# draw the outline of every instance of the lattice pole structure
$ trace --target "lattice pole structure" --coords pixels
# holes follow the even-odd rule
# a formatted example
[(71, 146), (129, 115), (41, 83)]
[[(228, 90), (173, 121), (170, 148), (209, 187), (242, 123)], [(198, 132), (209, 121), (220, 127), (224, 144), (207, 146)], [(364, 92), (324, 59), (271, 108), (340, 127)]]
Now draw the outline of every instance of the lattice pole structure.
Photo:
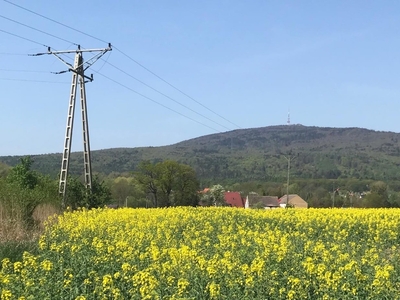
[[(85, 83), (93, 81), (93, 74), (91, 77), (85, 76), (84, 72), (96, 61), (107, 52), (112, 50), (110, 43), (107, 48), (99, 49), (81, 49), (79, 45), (77, 50), (52, 51), (49, 47), (48, 52), (35, 54), (37, 55), (51, 54), (55, 56), (69, 67), (68, 71), (72, 71), (72, 78), (69, 102), (66, 127), (64, 145), (62, 156), (61, 170), (59, 182), (59, 191), (62, 196), (62, 206), (64, 209), (66, 200), (68, 172), (70, 159), (73, 129), (77, 87), (79, 82), (80, 90), (81, 116), (82, 122), (83, 144), (84, 166), (85, 187), (91, 192), (92, 184), (92, 176), (90, 150), (89, 130), (88, 123), (88, 118), (86, 98)], [(69, 53), (75, 53), (74, 66), (65, 61), (60, 55)], [(83, 52), (96, 52), (98, 53), (85, 63), (83, 59)], [(56, 73), (58, 74), (68, 72), (66, 71)]]

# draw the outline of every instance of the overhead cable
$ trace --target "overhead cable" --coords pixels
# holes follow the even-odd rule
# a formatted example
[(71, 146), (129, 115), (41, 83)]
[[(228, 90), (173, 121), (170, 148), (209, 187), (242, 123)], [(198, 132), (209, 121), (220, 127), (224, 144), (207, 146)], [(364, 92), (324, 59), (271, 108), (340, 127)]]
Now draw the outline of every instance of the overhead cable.
[(41, 17), (58, 24), (67, 28), (75, 31), (92, 38), (105, 43), (109, 43), (92, 35), (86, 33), (80, 30), (79, 30), (67, 25), (53, 19), (45, 16), (39, 13), (33, 11), (24, 7), (7, 0), (3, 0), (3, 1), (15, 6), (19, 8), (24, 10)]
[(127, 89), (134, 93), (163, 107), (167, 109), (188, 119), (215, 131), (219, 133), (221, 133), (222, 132), (218, 130), (201, 122), (194, 119), (175, 110), (151, 98), (146, 96), (127, 86), (107, 76), (96, 71), (94, 71), (94, 72), (103, 77)]
[(69, 82), (65, 82), (51, 81), (39, 80), (23, 79), (6, 78), (0, 78), (0, 80), (9, 81), (14, 81), (29, 82), (44, 83), (48, 83), (65, 84), (70, 84)]
[(15, 23), (20, 25), (31, 29), (47, 35), (58, 39), (75, 45), (79, 45), (75, 43), (62, 38), (52, 34), (46, 32), (33, 27), (15, 20), (4, 16), (2, 15), (0, 15), (0, 17)]
[[(162, 81), (182, 94), (198, 104), (209, 111), (226, 121), (240, 129), (241, 127), (211, 109), (195, 99), (189, 95), (173, 85), (146, 67), (125, 53), (114, 45), (113, 48), (132, 61)], [(60, 25), (94, 39), (102, 42), (107, 43), (106, 41), (77, 29), (65, 24), (48, 17), (16, 4), (12, 2), (7, 0), (2, 0), (19, 8), (41, 17)]]
[(36, 73), (52, 73), (48, 71), (29, 70), (18, 70), (8, 69), (4, 69), (0, 68), (0, 71), (9, 72), (21, 72)]
[(4, 30), (0, 29), (1, 32), (14, 36), (27, 41), (40, 45), (46, 47), (50, 47), (47, 45), (43, 44), (39, 42), (37, 42), (31, 39), (27, 38), (21, 36)]
[[(231, 129), (219, 123), (200, 113), (194, 110), (171, 97), (147, 84), (139, 79), (111, 63), (106, 60), (105, 63), (109, 63), (108, 64), (124, 74), (139, 82), (154, 91), (158, 93), (176, 103), (196, 114), (214, 123), (215, 124), (220, 126), (228, 130), (232, 130)], [(55, 36), (49, 33), (35, 28), (31, 26), (27, 25), (1, 15), (0, 16), (6, 19), (22, 25), (45, 34), (55, 37)], [(96, 60), (100, 58), (100, 57), (101, 56), (97, 55), (93, 57), (90, 60), (85, 62), (86, 63), (94, 59)], [(76, 45), (78, 45), (74, 43), (64, 39), (60, 38), (62, 40)], [(42, 54), (42, 53), (38, 54), (34, 54), (33, 56), (43, 55)], [(58, 74), (62, 72), (60, 72), (55, 73)]]
[(209, 111), (233, 125), (240, 129), (242, 128), (238, 125), (234, 123), (217, 113), (193, 98), (189, 95), (184, 92), (170, 83), (162, 78), (158, 75), (128, 55), (116, 47), (113, 48), (129, 59), (150, 73), (165, 83), (179, 92), (190, 99)]
[(176, 103), (183, 107), (200, 116), (224, 128), (228, 130), (232, 130), (231, 129), (221, 124), (194, 110), (178, 101), (171, 97), (167, 95), (152, 87), (144, 82), (133, 76), (128, 73), (120, 68), (108, 62), (108, 64), (126, 75), (137, 81), (154, 91), (158, 93)]

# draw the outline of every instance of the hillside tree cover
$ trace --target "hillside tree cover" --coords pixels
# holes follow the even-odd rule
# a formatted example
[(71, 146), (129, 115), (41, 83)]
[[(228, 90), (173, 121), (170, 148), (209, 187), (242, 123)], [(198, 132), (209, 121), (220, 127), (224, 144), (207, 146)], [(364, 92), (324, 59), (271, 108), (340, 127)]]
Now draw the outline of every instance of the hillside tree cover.
[[(224, 185), (245, 182), (257, 181), (280, 182), (286, 178), (287, 164), (278, 153), (299, 153), (291, 166), (291, 177), (305, 179), (349, 179), (383, 181), (388, 184), (394, 181), (400, 181), (400, 173), (398, 169), (400, 165), (400, 133), (388, 132), (380, 132), (358, 128), (327, 128), (293, 125), (291, 126), (273, 126), (258, 128), (244, 129), (209, 135), (181, 142), (173, 145), (158, 147), (120, 148), (92, 151), (92, 163), (93, 171), (107, 175), (116, 172), (121, 174), (125, 172), (137, 171), (141, 161), (146, 160), (152, 163), (168, 160), (172, 160), (191, 166), (196, 172), (197, 177), (203, 186), (210, 186), (216, 182)], [(43, 155), (32, 156), (35, 161), (34, 169), (56, 178), (59, 171), (60, 154), (47, 154)], [(82, 159), (80, 153), (71, 153), (70, 174), (80, 175), (81, 171)], [(14, 166), (19, 162), (19, 156), (0, 157), (1, 162)]]
[[(181, 165), (186, 165), (194, 171), (201, 189), (217, 184), (223, 185), (227, 190), (238, 191), (244, 196), (251, 192), (255, 192), (261, 195), (281, 196), (286, 193), (287, 163), (278, 153), (299, 153), (291, 165), (289, 193), (299, 194), (312, 207), (358, 207), (383, 206), (398, 207), (400, 203), (400, 133), (380, 132), (358, 128), (325, 128), (294, 125), (292, 126), (272, 126), (260, 128), (244, 129), (209, 135), (162, 147), (122, 148), (93, 151), (93, 170), (105, 179), (112, 191), (114, 199), (120, 206), (124, 203), (130, 203), (134, 206), (167, 206), (185, 202), (183, 195), (178, 202), (178, 191), (185, 191), (185, 187), (176, 188), (177, 181), (167, 174), (174, 174), (174, 164), (166, 167), (161, 177), (155, 165), (164, 161), (174, 161)], [(57, 178), (60, 156), (55, 154), (33, 156), (35, 162), (33, 169)], [(76, 176), (81, 173), (81, 154), (72, 152), (71, 158), (70, 173)], [(0, 161), (12, 166), (19, 164), (20, 156), (0, 157)], [(374, 182), (382, 182), (386, 188), (385, 192), (374, 189)], [(113, 181), (118, 177), (130, 178), (130, 183)], [(0, 176), (9, 172), (6, 167), (0, 165)], [(138, 172), (146, 176), (136, 176), (132, 182), (132, 173)], [(333, 196), (332, 190), (337, 188), (341, 191)], [(193, 181), (178, 181), (184, 185)], [(124, 197), (122, 192), (123, 186), (127, 188)]]

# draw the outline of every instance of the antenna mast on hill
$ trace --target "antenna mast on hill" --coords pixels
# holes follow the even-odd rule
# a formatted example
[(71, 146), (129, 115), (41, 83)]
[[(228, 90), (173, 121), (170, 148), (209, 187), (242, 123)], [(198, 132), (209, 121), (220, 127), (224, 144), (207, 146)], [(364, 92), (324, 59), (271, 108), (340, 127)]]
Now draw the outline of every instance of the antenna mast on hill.
[[(110, 42), (107, 48), (97, 49), (81, 49), (79, 45), (77, 50), (52, 51), (49, 46), (47, 53), (40, 53), (33, 55), (36, 56), (50, 54), (54, 55), (61, 61), (68, 66), (68, 71), (72, 72), (72, 79), (65, 135), (64, 150), (62, 156), (61, 170), (59, 184), (59, 191), (62, 196), (62, 207), (65, 208), (68, 170), (70, 159), (71, 146), (73, 129), (75, 106), (77, 89), (78, 81), (79, 81), (80, 90), (81, 110), (82, 123), (83, 143), (84, 165), (85, 185), (87, 189), (91, 191), (92, 185), (92, 175), (90, 153), (89, 131), (85, 87), (85, 83), (93, 81), (93, 73), (90, 78), (83, 73), (107, 52), (112, 50)], [(75, 53), (74, 66), (64, 60), (60, 55), (69, 53)], [(83, 59), (83, 52), (99, 52), (86, 62)], [(55, 74), (61, 74), (67, 72), (67, 71), (62, 71)]]
[(288, 110), (288, 114), (287, 125), (290, 125), (290, 110)]

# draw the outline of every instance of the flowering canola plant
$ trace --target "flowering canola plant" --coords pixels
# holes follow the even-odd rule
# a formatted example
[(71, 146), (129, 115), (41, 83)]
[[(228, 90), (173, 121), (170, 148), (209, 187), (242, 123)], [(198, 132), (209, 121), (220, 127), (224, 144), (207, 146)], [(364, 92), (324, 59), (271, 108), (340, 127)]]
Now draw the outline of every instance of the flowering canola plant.
[(0, 299), (192, 299), (400, 299), (400, 209), (319, 209), (297, 210), (293, 209), (261, 210), (248, 210), (232, 208), (166, 208), (162, 209), (99, 209), (68, 212), (50, 221), (39, 241), (40, 253), (36, 256), (25, 252), (21, 262), (2, 261), (0, 273)]

